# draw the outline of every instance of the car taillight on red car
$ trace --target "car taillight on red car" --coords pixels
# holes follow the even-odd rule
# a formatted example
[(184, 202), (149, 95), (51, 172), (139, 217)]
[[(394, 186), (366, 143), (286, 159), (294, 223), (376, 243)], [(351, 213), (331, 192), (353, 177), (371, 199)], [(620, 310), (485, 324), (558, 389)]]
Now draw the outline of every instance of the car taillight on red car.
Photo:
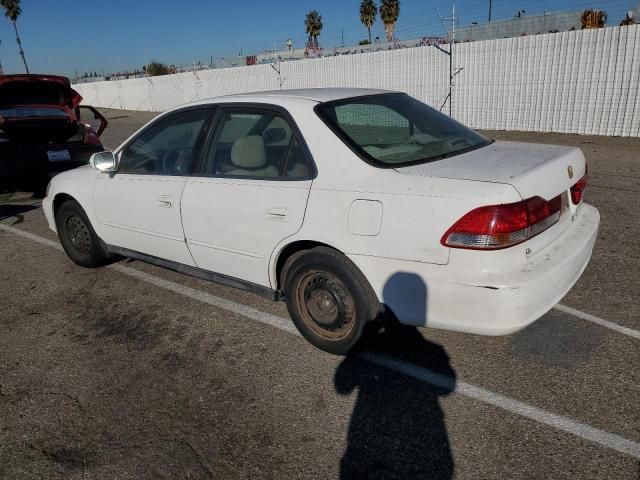
[(588, 180), (588, 165), (585, 171), (585, 175), (577, 182), (570, 188), (571, 198), (574, 205), (578, 205), (582, 199), (585, 190), (587, 186)]
[(560, 195), (548, 201), (539, 197), (535, 197), (516, 203), (479, 207), (469, 212), (456, 222), (442, 237), (441, 244), (448, 247), (483, 250), (493, 250), (505, 248), (521, 243), (537, 235), (559, 221), (562, 201)]

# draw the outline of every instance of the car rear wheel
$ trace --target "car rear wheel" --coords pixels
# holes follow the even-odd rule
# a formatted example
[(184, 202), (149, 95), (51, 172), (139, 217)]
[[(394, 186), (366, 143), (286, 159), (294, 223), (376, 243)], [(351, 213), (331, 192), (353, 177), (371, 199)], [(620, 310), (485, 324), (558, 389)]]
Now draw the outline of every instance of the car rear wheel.
[(109, 255), (105, 248), (93, 229), (82, 207), (76, 201), (70, 200), (61, 205), (57, 210), (55, 217), (58, 234), (61, 243), (66, 253), (73, 262), (81, 266), (92, 268), (103, 265), (108, 259)]
[(326, 247), (318, 247), (292, 256), (283, 268), (285, 297), (291, 318), (302, 335), (316, 347), (334, 354), (345, 354), (357, 343), (367, 322), (375, 319), (380, 311), (380, 305), (374, 292), (364, 276), (352, 262), (341, 253)]

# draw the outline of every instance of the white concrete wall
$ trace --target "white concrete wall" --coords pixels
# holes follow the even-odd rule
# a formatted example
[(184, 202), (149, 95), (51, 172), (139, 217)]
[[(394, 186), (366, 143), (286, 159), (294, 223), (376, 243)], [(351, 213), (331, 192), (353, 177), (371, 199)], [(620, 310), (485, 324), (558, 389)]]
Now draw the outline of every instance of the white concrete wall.
[[(539, 131), (640, 137), (640, 25), (634, 26), (578, 31), (457, 44), (454, 49), (454, 65), (462, 69), (454, 80), (453, 117), (474, 128), (505, 130)], [(329, 87), (371, 87), (404, 91), (437, 108), (443, 104), (448, 91), (448, 57), (433, 46), (281, 63), (284, 88)], [(85, 97), (85, 103), (103, 107), (160, 111), (194, 100), (233, 93), (279, 89), (278, 75), (269, 65), (257, 65), (149, 78), (81, 84), (73, 86)]]

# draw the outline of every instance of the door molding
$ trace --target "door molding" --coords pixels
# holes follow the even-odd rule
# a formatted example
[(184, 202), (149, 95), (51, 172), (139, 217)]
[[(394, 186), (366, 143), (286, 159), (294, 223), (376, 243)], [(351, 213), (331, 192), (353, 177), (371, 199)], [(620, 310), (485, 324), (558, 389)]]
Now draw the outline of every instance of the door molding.
[(283, 292), (250, 282), (233, 277), (164, 259), (128, 249), (111, 245), (107, 245), (107, 250), (111, 253), (138, 260), (174, 271), (180, 273), (212, 282), (246, 291), (253, 293), (273, 301), (278, 301), (284, 299)]

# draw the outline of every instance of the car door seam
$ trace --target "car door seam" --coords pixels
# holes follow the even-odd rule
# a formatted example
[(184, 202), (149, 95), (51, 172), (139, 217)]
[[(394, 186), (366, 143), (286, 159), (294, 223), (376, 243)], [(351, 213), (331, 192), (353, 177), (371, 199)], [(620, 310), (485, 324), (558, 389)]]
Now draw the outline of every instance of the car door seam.
[[(299, 228), (292, 234), (287, 236), (280, 241), (275, 247), (270, 256), (268, 264), (268, 270), (267, 274), (271, 288), (277, 288), (277, 279), (275, 279), (275, 285), (272, 279), (271, 273), (273, 269), (274, 262), (273, 262), (276, 252), (280, 252), (282, 250), (281, 245), (285, 244), (287, 240), (296, 235), (301, 231), (304, 225), (306, 220), (306, 216), (309, 204), (309, 201), (314, 182), (314, 179), (312, 179), (308, 188), (306, 200), (302, 217)], [(274, 279), (275, 277), (275, 270), (274, 272)]]
[(185, 178), (178, 202), (178, 212), (182, 233), (183, 240), (191, 258), (195, 265), (197, 266), (197, 263), (189, 245), (189, 243), (186, 236), (186, 232), (183, 221), (182, 206), (182, 200), (184, 196), (184, 193), (191, 178), (186, 176)]

